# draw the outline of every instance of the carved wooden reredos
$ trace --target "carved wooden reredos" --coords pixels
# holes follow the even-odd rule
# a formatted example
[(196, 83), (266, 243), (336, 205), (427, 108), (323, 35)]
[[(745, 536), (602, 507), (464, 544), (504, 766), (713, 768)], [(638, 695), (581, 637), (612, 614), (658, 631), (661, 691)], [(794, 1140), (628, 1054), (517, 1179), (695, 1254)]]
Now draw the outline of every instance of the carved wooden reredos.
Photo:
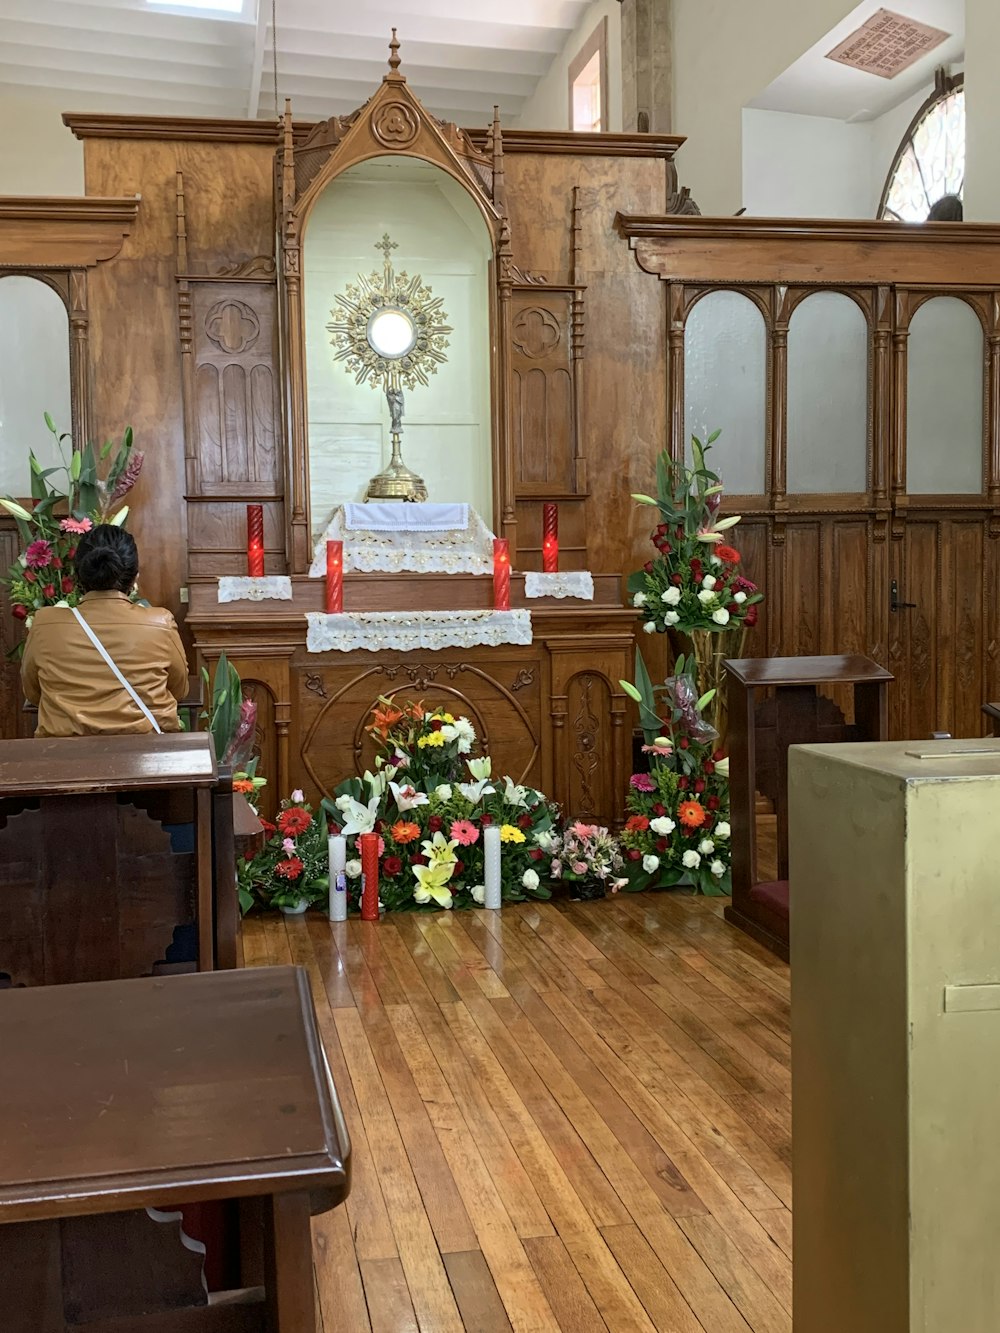
[(286, 102), (275, 161), (276, 263), (267, 255), (208, 274), (188, 272), (186, 183), (181, 172), (177, 180), (177, 259), (180, 338), (183, 370), (188, 497), (193, 500), (283, 500), (283, 511), (269, 514), (268, 552), (282, 546), (290, 573), (304, 573), (312, 560), (303, 247), (312, 208), (333, 180), (351, 168), (380, 157), (411, 157), (442, 170), (470, 196), (487, 226), (492, 251), (488, 282), (493, 513), (494, 529), (509, 540), (516, 556), (518, 499), (583, 497), (587, 486), (582, 427), (585, 286), (580, 282), (581, 190), (576, 185), (567, 204), (571, 265), (569, 274), (531, 273), (518, 269), (507, 205), (503, 137), (498, 110), (481, 147), (463, 130), (434, 118), (423, 107), (403, 76), (394, 32), (387, 74), (373, 97), (353, 114), (318, 123), (303, 137)]

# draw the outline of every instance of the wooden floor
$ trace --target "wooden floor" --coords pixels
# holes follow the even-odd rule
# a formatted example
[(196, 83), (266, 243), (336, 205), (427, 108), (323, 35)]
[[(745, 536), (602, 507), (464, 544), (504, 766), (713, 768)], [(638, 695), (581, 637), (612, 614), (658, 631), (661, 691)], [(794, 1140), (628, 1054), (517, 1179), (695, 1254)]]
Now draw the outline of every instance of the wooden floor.
[(323, 918), (247, 918), (244, 942), (247, 963), (298, 963), (308, 969), (330, 1063), (353, 1137), (353, 1186), (348, 1205), (313, 1224), (318, 1301), (325, 1333), (381, 1333), (522, 1330), (700, 1333), (784, 1333), (791, 1328), (789, 977), (787, 967), (721, 921), (721, 904), (676, 891), (579, 904), (523, 905), (502, 910), (414, 915), (333, 926)]

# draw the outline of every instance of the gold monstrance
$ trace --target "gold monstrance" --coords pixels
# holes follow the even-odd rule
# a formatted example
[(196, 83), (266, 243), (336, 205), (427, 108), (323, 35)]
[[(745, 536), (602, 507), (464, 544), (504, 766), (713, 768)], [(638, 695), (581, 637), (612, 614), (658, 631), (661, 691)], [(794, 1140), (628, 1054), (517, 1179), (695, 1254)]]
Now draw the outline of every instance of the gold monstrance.
[(376, 247), (384, 253), (383, 271), (361, 276), (335, 299), (340, 311), (331, 311), (334, 321), (327, 326), (336, 353), (335, 360), (346, 362), (346, 369), (355, 375), (356, 382), (384, 388), (391, 419), (392, 458), (387, 468), (369, 482), (365, 499), (423, 501), (427, 499), (426, 483), (403, 463), (401, 448), (404, 388), (412, 390), (419, 383), (426, 386), (439, 365), (446, 362), (447, 335), (451, 332), (440, 298), (435, 298), (420, 276), (394, 272), (390, 251), (398, 248), (386, 233)]

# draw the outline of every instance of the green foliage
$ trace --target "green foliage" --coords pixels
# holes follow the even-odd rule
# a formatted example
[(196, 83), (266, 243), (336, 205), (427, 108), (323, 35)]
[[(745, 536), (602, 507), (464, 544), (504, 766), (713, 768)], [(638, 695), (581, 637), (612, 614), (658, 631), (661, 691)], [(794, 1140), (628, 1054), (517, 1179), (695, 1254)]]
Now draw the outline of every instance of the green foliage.
[(241, 714), (242, 702), (242, 688), (239, 673), (222, 651), (212, 680), (206, 667), (202, 669), (202, 677), (210, 698), (208, 710), (201, 715), (208, 724), (207, 729), (213, 736), (217, 761), (221, 763), (235, 737)]

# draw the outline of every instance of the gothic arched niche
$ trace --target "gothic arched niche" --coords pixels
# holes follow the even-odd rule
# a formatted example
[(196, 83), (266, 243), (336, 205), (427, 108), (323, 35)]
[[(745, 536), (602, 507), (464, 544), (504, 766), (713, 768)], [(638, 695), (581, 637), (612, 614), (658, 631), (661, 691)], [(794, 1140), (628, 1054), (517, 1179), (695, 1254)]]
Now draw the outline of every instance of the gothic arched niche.
[(413, 158), (390, 155), (367, 160), (338, 175), (317, 199), (311, 211), (302, 246), (311, 537), (315, 542), (338, 504), (363, 500), (370, 479), (390, 464), (392, 418), (380, 377), (357, 379), (365, 368), (348, 356), (349, 338), (330, 329), (349, 320), (352, 291), (364, 294), (363, 276), (373, 289), (383, 287), (387, 265), (397, 281), (419, 279), (432, 300), (440, 300), (439, 323), (451, 330), (439, 338), (441, 361), (431, 361), (425, 382), (403, 387), (402, 440), (404, 463), (426, 482), (429, 500), (468, 502), (490, 522), (493, 515), (490, 344), (490, 270), (493, 242), (479, 209), (467, 191), (438, 166)]
[(64, 300), (51, 284), (33, 276), (14, 273), (0, 276), (0, 494), (24, 497), (31, 494), (28, 450), (32, 450), (43, 469), (61, 466), (68, 458), (72, 446), (67, 442), (61, 459), (56, 441), (46, 428), (44, 415), (47, 411), (60, 431), (70, 432), (72, 423), (69, 318)]

